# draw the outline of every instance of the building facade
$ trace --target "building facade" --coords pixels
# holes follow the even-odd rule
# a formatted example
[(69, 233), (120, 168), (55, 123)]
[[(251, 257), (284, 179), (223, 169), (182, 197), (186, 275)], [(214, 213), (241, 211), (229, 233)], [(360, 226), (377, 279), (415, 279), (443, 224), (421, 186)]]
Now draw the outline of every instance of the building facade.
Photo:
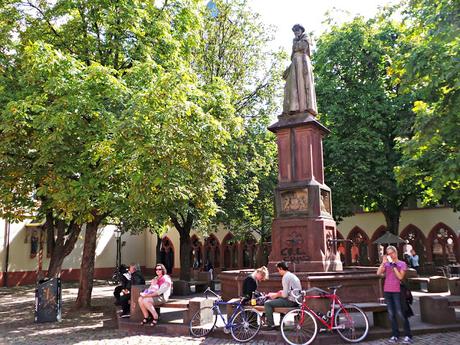
[[(435, 267), (460, 262), (460, 214), (447, 207), (409, 209), (402, 212), (400, 222), (400, 237), (413, 247), (419, 255), (422, 266), (430, 273)], [(46, 247), (46, 239), (40, 225), (27, 222), (11, 224), (0, 219), (0, 286), (12, 286), (36, 283), (39, 273), (48, 267), (49, 259)], [(266, 262), (270, 249), (270, 243), (259, 244), (258, 238), (251, 237), (241, 242), (221, 226), (218, 231), (203, 238), (193, 232), (191, 238), (190, 261), (193, 269), (202, 270), (210, 265), (216, 271), (246, 268), (253, 268)], [(337, 237), (346, 240), (337, 244), (344, 265), (375, 265), (378, 261), (379, 247), (372, 243), (386, 231), (384, 216), (378, 212), (359, 213), (351, 217), (346, 218), (337, 225)], [(162, 241), (159, 245), (159, 259), (173, 276), (177, 276), (180, 270), (179, 245), (179, 235), (175, 229), (171, 229), (159, 240), (156, 234), (147, 232), (137, 235), (123, 234), (121, 238), (121, 253), (122, 263), (128, 264), (133, 262), (139, 264), (146, 274), (152, 275), (156, 262), (157, 242)], [(95, 279), (110, 279), (116, 266), (116, 249), (115, 226), (107, 226), (99, 230), (97, 242), (95, 272)], [(78, 280), (80, 275), (80, 262), (83, 248), (84, 230), (72, 253), (64, 260), (61, 277), (65, 280)], [(401, 244), (400, 251), (405, 250)]]

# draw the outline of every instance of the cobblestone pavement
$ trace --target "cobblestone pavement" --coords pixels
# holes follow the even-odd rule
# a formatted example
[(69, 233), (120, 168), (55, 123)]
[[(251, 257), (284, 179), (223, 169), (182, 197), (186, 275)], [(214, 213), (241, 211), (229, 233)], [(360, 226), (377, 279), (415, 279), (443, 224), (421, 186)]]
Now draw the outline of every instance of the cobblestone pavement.
[[(77, 290), (75, 286), (65, 284), (63, 291), (63, 321), (59, 323), (47, 323), (37, 324), (33, 323), (34, 289), (30, 287), (0, 288), (0, 345), (65, 345), (69, 344), (90, 345), (100, 345), (104, 344), (117, 345), (127, 344), (138, 345), (171, 345), (178, 344), (182, 345), (213, 344), (219, 345), (230, 344), (239, 344), (232, 340), (230, 335), (226, 338), (195, 339), (188, 337), (173, 337), (165, 335), (151, 336), (125, 332), (117, 330), (114, 320), (114, 310), (111, 296), (114, 286), (96, 285), (93, 291), (93, 308), (87, 312), (73, 311), (71, 307), (76, 298)], [(449, 345), (460, 344), (460, 332), (446, 332), (415, 336), (413, 343), (423, 345)], [(280, 343), (271, 341), (261, 340), (256, 339), (249, 344), (264, 345), (274, 345)], [(388, 344), (387, 339), (359, 343), (365, 345), (379, 345)]]

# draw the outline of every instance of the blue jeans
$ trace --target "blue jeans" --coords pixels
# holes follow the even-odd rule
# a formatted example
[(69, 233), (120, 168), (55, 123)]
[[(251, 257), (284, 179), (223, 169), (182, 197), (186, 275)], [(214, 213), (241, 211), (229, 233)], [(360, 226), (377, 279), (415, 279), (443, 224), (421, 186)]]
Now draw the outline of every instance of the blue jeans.
[(392, 335), (399, 338), (399, 329), (397, 317), (403, 321), (404, 331), (404, 335), (407, 336), (412, 337), (409, 321), (407, 317), (403, 314), (401, 306), (401, 294), (398, 292), (384, 292), (384, 296), (387, 307), (389, 319), (391, 322), (392, 331)]

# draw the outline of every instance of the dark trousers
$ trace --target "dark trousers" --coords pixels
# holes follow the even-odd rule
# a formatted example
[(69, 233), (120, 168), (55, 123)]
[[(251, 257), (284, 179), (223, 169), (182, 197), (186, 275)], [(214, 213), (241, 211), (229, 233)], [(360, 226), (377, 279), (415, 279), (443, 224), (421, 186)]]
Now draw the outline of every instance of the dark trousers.
[(122, 309), (122, 313), (125, 314), (129, 314), (130, 312), (130, 300), (131, 296), (130, 293), (126, 295), (122, 295), (120, 298), (120, 302)]
[(115, 288), (113, 293), (115, 298), (118, 303), (120, 303), (120, 300), (121, 292), (123, 289), (123, 288), (121, 285), (116, 287)]
[(387, 307), (389, 319), (391, 322), (392, 331), (392, 335), (399, 338), (399, 329), (398, 322), (397, 318), (400, 318), (403, 322), (404, 331), (404, 335), (407, 336), (412, 337), (409, 321), (407, 317), (403, 314), (401, 304), (401, 294), (398, 292), (384, 292), (384, 296)]

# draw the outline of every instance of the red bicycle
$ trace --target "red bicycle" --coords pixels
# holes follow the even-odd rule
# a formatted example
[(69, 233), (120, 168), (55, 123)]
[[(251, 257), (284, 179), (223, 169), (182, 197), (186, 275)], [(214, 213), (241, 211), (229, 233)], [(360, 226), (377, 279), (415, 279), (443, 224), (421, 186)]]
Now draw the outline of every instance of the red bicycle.
[[(288, 344), (295, 345), (306, 345), (312, 343), (317, 335), (318, 331), (331, 331), (336, 330), (342, 339), (348, 342), (355, 343), (362, 341), (368, 335), (369, 327), (369, 322), (367, 317), (363, 311), (358, 307), (352, 304), (343, 304), (338, 296), (335, 292), (342, 286), (335, 286), (327, 288), (333, 292), (330, 293), (324, 290), (317, 288), (299, 291), (299, 290), (290, 292), (295, 298), (300, 307), (287, 313), (283, 318), (281, 322), (281, 332), (284, 339)], [(330, 310), (324, 315), (311, 309), (308, 305), (309, 299), (323, 299), (326, 298), (330, 300)], [(317, 293), (313, 295), (309, 295), (309, 293)], [(321, 326), (318, 330), (318, 324)]]

